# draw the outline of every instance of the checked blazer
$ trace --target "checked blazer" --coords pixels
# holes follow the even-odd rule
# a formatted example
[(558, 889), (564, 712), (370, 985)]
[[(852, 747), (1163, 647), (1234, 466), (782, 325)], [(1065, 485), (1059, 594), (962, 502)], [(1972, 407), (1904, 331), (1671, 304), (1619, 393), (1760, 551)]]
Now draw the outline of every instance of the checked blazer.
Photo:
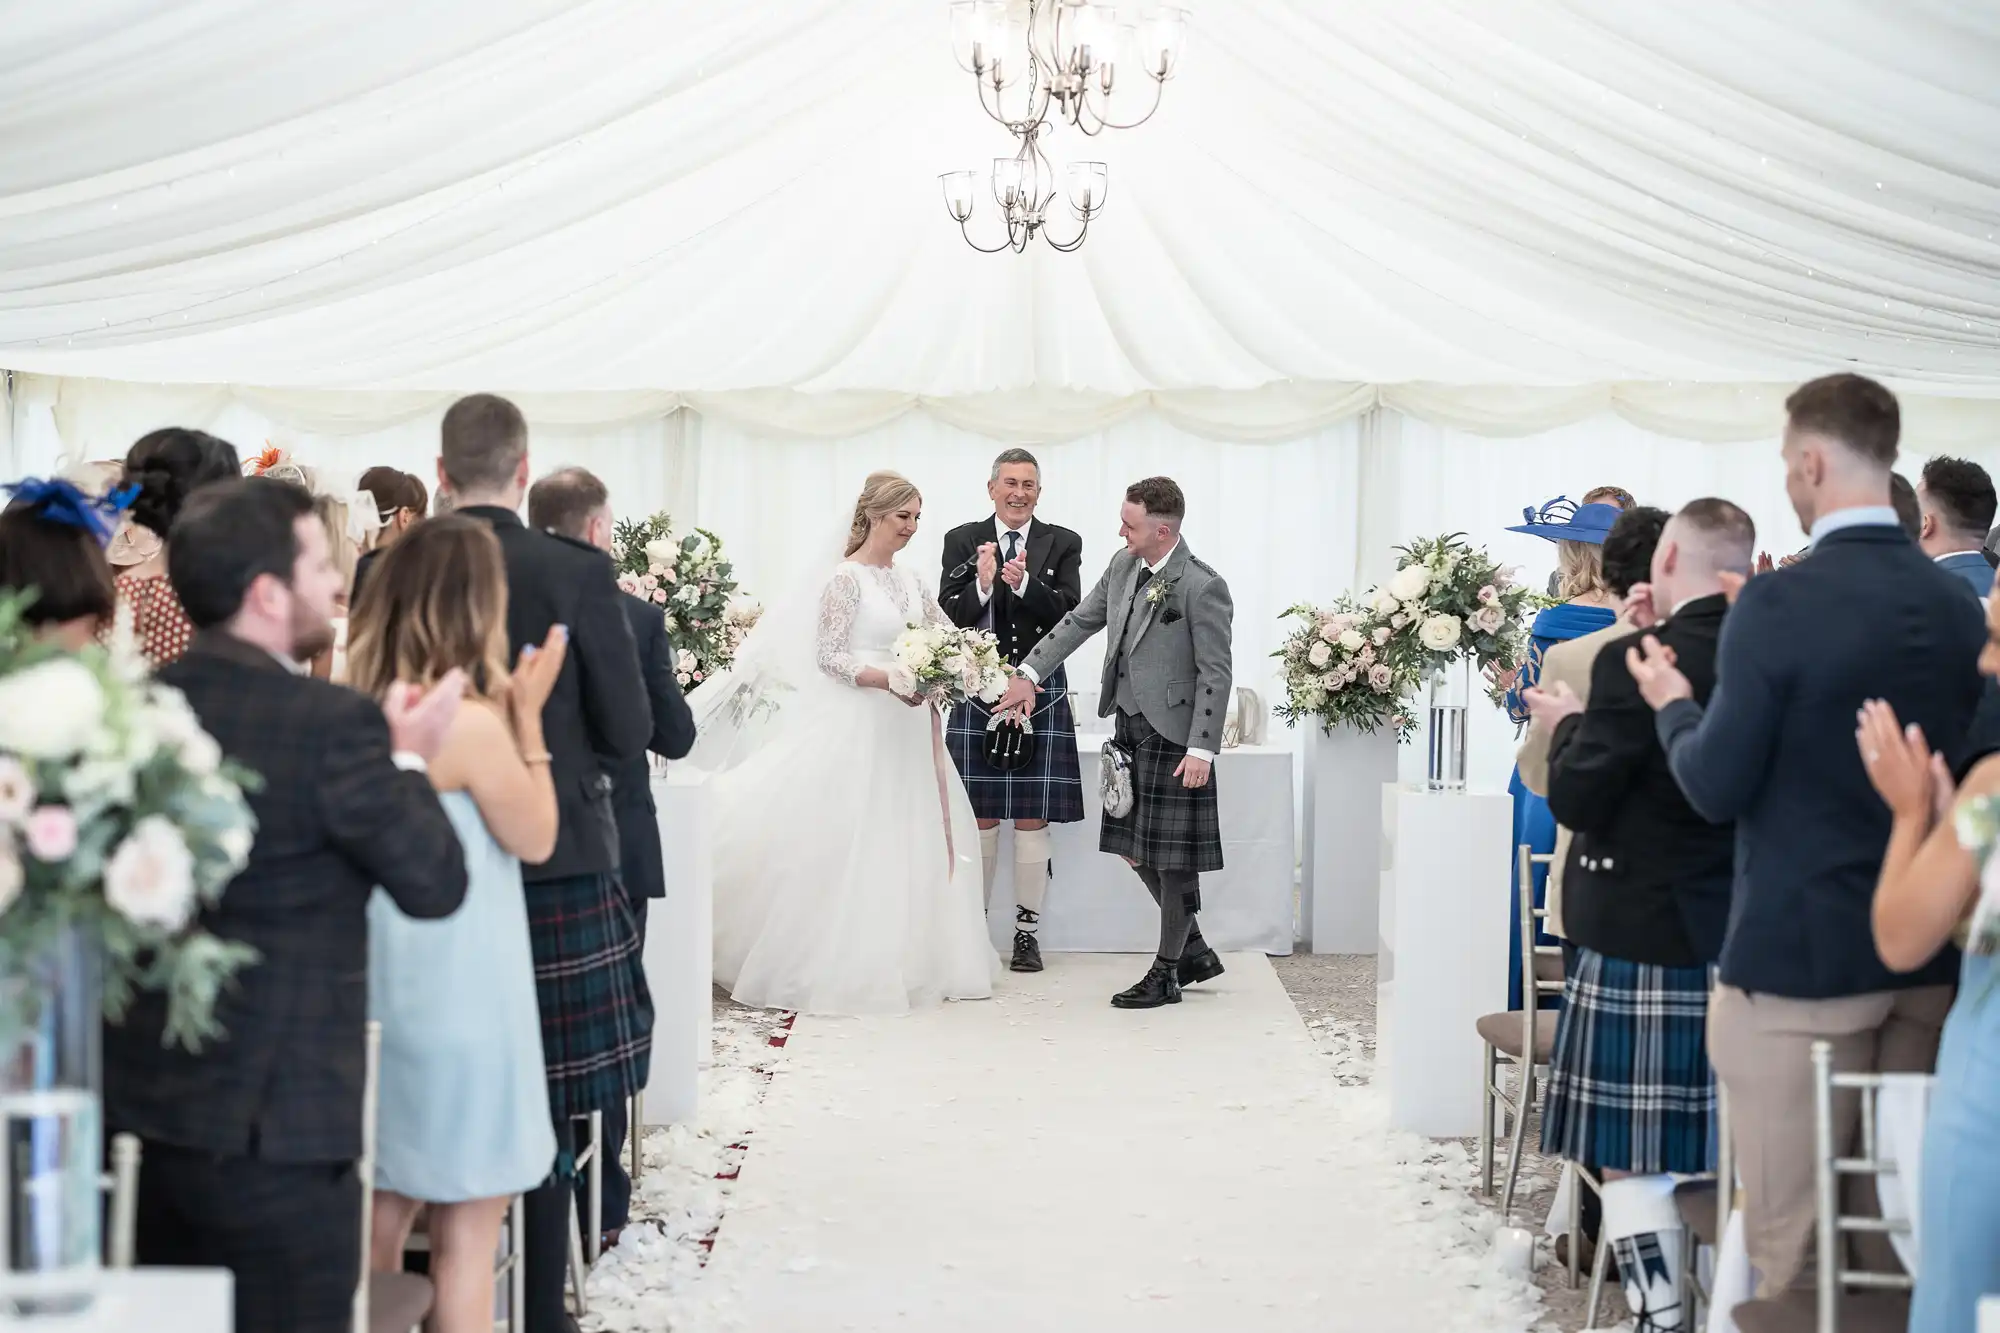
[(284, 1163), (335, 1163), (359, 1157), (368, 999), (368, 900), (378, 884), (412, 917), (436, 919), (457, 910), (467, 886), (461, 843), (424, 774), (399, 770), (392, 758), (390, 730), (377, 703), (343, 686), (295, 675), (261, 649), (209, 630), (158, 677), (181, 692), (226, 756), (261, 776), (262, 788), (247, 798), (258, 825), (248, 864), (200, 923), (221, 938), (249, 943), (261, 956), (221, 991), (215, 1014), (228, 1033), (196, 1054), (161, 1045), (166, 1004), (155, 991), (136, 996), (123, 1023), (103, 1029), (106, 1129), (185, 1149)]

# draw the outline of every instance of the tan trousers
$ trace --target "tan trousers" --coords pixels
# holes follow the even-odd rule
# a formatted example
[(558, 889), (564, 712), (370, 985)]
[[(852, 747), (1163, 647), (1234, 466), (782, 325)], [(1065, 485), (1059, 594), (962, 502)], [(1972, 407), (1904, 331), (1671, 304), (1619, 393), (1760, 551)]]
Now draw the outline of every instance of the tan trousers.
[[(1843, 1071), (1928, 1072), (1934, 1068), (1942, 1024), (1954, 996), (1952, 986), (1926, 987), (1822, 1000), (1802, 1000), (1751, 994), (1719, 984), (1709, 1007), (1708, 1046), (1712, 1062), (1728, 1096), (1736, 1166), (1743, 1185), (1745, 1234), (1749, 1258), (1759, 1274), (1759, 1296), (1774, 1297), (1795, 1286), (1810, 1286), (1815, 1267), (1816, 1159), (1811, 1048), (1816, 1039), (1832, 1043), (1835, 1069)], [(1834, 1098), (1834, 1135), (1841, 1152), (1852, 1152), (1858, 1128), (1858, 1100), (1851, 1093)], [(1898, 1271), (1884, 1240), (1857, 1257), (1866, 1267)], [(1872, 1181), (1858, 1180), (1864, 1198), (1849, 1199), (1846, 1206), (1875, 1212)]]

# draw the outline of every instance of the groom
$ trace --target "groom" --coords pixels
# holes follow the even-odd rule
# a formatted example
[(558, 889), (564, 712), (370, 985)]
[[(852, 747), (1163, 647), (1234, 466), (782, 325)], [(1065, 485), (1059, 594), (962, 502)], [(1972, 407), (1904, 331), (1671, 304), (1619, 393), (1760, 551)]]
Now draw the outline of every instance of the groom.
[(1199, 874), (1223, 867), (1212, 765), (1231, 692), (1232, 601), (1223, 578), (1194, 557), (1180, 538), (1186, 500), (1174, 480), (1158, 476), (1135, 482), (1126, 492), (1120, 531), (1125, 544), (1087, 597), (1029, 653), (997, 708), (1028, 712), (1038, 685), (1072, 652), (1100, 630), (1110, 629), (1103, 669), (1100, 715), (1115, 714), (1114, 739), (1130, 756), (1134, 804), (1124, 818), (1103, 817), (1099, 849), (1126, 858), (1160, 907), (1158, 958), (1138, 984), (1112, 998), (1114, 1007), (1142, 1009), (1181, 1002), (1181, 987), (1220, 976), (1224, 965), (1198, 932)]

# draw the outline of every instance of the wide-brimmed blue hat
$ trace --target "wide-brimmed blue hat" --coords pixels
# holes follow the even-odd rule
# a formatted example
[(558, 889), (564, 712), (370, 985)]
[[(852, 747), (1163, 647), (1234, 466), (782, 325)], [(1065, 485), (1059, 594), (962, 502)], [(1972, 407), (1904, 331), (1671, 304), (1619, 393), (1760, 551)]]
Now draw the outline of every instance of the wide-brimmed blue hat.
[(1537, 508), (1524, 508), (1525, 524), (1508, 527), (1508, 531), (1537, 536), (1552, 541), (1573, 541), (1601, 545), (1622, 511), (1616, 506), (1604, 503), (1594, 503), (1578, 506), (1565, 497), (1558, 497)]

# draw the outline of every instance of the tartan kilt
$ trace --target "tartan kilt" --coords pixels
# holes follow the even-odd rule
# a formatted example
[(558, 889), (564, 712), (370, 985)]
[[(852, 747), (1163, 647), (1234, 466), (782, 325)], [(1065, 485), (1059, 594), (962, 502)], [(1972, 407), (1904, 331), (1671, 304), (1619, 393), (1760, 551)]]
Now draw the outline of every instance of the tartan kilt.
[(1008, 773), (995, 769), (985, 760), (984, 744), (990, 707), (970, 699), (957, 703), (948, 717), (946, 743), (977, 818), (988, 820), (1046, 820), (1052, 823), (1080, 822), (1085, 816), (1074, 720), (1063, 669), (1059, 666), (1045, 682), (1045, 702), (1033, 714), (1035, 757), (1028, 766)]
[(1710, 973), (1708, 967), (1664, 967), (1610, 958), (1587, 948), (1577, 948), (1574, 972), (1567, 977), (1556, 1033), (1543, 1126), (1543, 1151), (1587, 1166), (1649, 1174), (1697, 1174), (1715, 1170), (1717, 1143), (1715, 1079), (1705, 1046)]
[(619, 881), (611, 874), (592, 874), (527, 883), (525, 887), (550, 1105), (553, 1117), (580, 1116), (615, 1105), (646, 1084), (655, 1012), (642, 965), (642, 940)]
[(1132, 753), (1133, 809), (1124, 819), (1102, 817), (1099, 849), (1161, 870), (1203, 872), (1221, 870), (1223, 862), (1214, 770), (1205, 787), (1187, 789), (1173, 773), (1187, 751), (1156, 732), (1142, 717), (1129, 716), (1121, 709), (1115, 713), (1114, 737)]

